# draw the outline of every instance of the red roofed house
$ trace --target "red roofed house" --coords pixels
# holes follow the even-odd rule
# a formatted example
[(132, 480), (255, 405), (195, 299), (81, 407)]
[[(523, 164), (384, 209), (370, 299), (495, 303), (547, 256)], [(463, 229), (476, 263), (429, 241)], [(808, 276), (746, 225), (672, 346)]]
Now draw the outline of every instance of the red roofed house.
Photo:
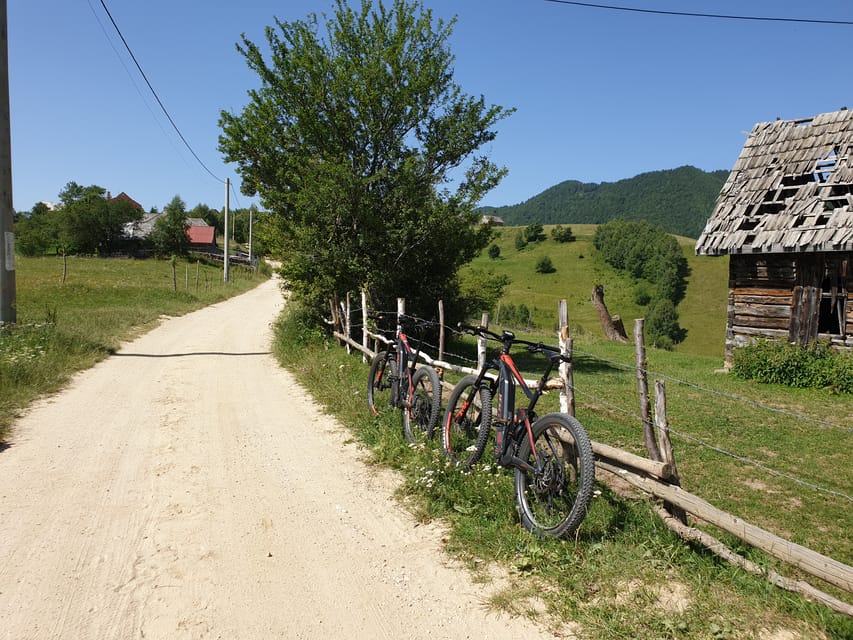
[(211, 226), (188, 226), (186, 232), (190, 242), (190, 250), (209, 250), (217, 248), (215, 237), (215, 227)]

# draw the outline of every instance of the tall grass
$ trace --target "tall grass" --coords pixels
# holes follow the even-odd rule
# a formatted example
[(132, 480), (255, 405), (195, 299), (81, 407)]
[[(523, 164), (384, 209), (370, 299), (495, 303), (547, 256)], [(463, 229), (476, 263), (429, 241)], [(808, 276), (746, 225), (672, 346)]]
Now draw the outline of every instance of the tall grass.
[(32, 258), (18, 257), (16, 273), (17, 323), (0, 329), (0, 442), (6, 438), (8, 428), (19, 411), (39, 395), (56, 391), (66, 384), (73, 373), (86, 368), (110, 354), (124, 341), (154, 326), (162, 316), (180, 315), (242, 292), (254, 286), (264, 277), (242, 268), (231, 269), (230, 283), (223, 283), (222, 267), (194, 262), (177, 261), (174, 273), (170, 261), (69, 257), (63, 283), (64, 264), (61, 257)]

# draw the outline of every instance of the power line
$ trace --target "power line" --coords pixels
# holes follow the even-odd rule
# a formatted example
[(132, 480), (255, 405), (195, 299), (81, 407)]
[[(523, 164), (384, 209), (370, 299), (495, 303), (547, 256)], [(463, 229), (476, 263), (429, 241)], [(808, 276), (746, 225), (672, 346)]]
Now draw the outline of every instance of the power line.
[(853, 21), (773, 17), (718, 14), (674, 11), (646, 9), (640, 8), (579, 2), (567, 0), (544, 0), (552, 3), (590, 8), (649, 14), (685, 17), (710, 18), (734, 20), (816, 24), (829, 25), (853, 25)]
[(99, 0), (102, 6), (125, 47), (160, 107), (184, 144), (190, 152), (204, 169), (215, 179), (222, 183), (226, 182), (214, 174), (205, 164), (191, 147), (165, 107), (140, 65), (113, 17), (106, 5), (104, 0)]
[(181, 156), (187, 166), (190, 165), (183, 156), (176, 145), (172, 137), (168, 135), (160, 120), (156, 116), (149, 102), (145, 97), (137, 81), (126, 64), (124, 59), (119, 52), (109, 35), (91, 0), (87, 0), (91, 11), (107, 41), (132, 83), (137, 93), (166, 139), (179, 156)]

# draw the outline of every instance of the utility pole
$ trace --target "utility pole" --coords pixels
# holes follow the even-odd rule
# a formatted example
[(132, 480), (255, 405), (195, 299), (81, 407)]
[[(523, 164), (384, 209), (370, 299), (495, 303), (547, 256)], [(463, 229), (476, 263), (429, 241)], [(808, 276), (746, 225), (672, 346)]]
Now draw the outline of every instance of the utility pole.
[(230, 178), (226, 178), (226, 188), (224, 214), (224, 281), (229, 282), (229, 213), (230, 191)]
[(248, 243), (249, 261), (250, 265), (254, 265), (253, 254), (253, 219), (254, 205), (249, 208), (249, 245)]
[(16, 294), (12, 188), (9, 89), (8, 56), (7, 0), (0, 0), (0, 323), (16, 323)]

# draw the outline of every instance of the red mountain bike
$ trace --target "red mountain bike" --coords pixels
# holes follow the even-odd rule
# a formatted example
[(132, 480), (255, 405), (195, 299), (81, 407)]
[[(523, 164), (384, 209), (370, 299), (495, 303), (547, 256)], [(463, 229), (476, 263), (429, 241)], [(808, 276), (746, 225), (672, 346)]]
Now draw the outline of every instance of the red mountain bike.
[[(495, 428), (494, 455), (498, 465), (515, 469), (515, 500), (523, 526), (538, 535), (567, 536), (577, 529), (585, 516), (593, 492), (594, 462), (591, 442), (582, 425), (573, 417), (560, 413), (536, 416), (535, 408), (553, 368), (562, 360), (569, 360), (557, 348), (516, 338), (512, 332), (493, 333), (484, 327), (459, 324), (460, 330), (502, 343), (497, 360), (487, 361), (477, 375), (466, 376), (452, 390), (443, 422), (442, 443), (445, 454), (457, 464), (467, 468), (477, 462), (483, 454), (493, 424)], [(510, 354), (510, 347), (524, 344), (530, 352), (546, 355), (548, 363), (536, 388), (531, 389), (520, 374)], [(515, 391), (521, 389), (529, 401), (527, 408), (515, 408)], [(492, 398), (497, 399), (497, 412), (493, 415)], [(497, 370), (497, 375), (486, 375)]]

